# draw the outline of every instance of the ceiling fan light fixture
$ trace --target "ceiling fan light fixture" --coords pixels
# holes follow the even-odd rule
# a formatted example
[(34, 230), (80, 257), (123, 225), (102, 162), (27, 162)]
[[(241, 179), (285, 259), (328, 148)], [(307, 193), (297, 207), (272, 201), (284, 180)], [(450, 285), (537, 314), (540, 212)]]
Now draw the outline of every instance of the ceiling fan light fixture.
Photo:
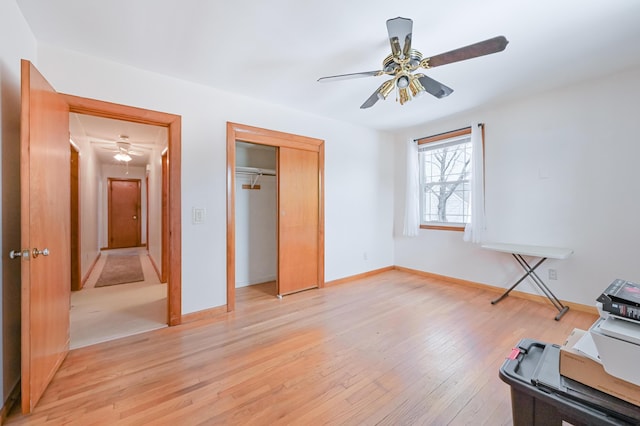
[(126, 162), (128, 162), (132, 160), (131, 156), (127, 155), (129, 154), (118, 152), (120, 153), (115, 154), (114, 157), (117, 161)]
[(409, 84), (409, 88), (413, 97), (416, 98), (423, 96), (426, 92), (425, 88), (424, 87), (416, 76), (412, 76), (411, 80)]
[(399, 94), (399, 101), (401, 105), (402, 105), (407, 102), (411, 99), (408, 91), (406, 87), (402, 88), (401, 88), (398, 90)]
[(409, 85), (409, 79), (406, 75), (402, 75), (398, 77), (396, 83), (398, 88), (400, 89), (407, 88)]
[(379, 100), (382, 100), (387, 98), (389, 94), (393, 91), (395, 87), (394, 82), (393, 80), (388, 80), (382, 85), (377, 94)]

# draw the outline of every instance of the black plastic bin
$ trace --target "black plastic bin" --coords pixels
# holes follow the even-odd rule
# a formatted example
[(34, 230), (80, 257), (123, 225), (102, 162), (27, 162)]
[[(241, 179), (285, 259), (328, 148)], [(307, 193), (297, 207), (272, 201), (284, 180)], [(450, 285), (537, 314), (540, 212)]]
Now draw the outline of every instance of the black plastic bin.
[(582, 425), (640, 425), (640, 407), (634, 405), (559, 375), (560, 346), (527, 339), (522, 339), (504, 362), (499, 372), (499, 377), (511, 387), (513, 426), (538, 425), (560, 425), (565, 421), (577, 426)]

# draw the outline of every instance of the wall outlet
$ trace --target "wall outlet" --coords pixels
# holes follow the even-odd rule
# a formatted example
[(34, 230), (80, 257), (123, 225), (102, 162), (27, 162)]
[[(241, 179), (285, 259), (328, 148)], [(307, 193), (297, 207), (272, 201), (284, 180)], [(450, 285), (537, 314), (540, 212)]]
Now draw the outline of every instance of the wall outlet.
[(553, 269), (549, 269), (548, 272), (548, 276), (549, 280), (557, 280), (557, 270)]

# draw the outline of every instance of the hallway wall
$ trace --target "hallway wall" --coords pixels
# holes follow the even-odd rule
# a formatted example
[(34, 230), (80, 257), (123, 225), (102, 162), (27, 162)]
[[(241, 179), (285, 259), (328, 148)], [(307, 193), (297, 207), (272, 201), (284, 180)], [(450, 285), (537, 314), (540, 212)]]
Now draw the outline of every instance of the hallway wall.
[[(147, 237), (147, 246), (150, 257), (158, 269), (162, 269), (162, 161), (161, 150), (154, 150), (151, 156), (148, 172), (148, 186), (149, 196), (148, 207), (149, 233)], [(165, 133), (165, 146), (166, 144), (166, 131)]]
[[(73, 144), (77, 146), (79, 150), (79, 192), (80, 212), (79, 216), (80, 224), (81, 252), (81, 279), (86, 279), (90, 269), (94, 264), (100, 253), (99, 236), (99, 202), (101, 187), (101, 169), (96, 156), (88, 140), (84, 138), (80, 139), (72, 139)], [(70, 114), (69, 126), (71, 135), (81, 133), (74, 130), (82, 125), (75, 114)]]

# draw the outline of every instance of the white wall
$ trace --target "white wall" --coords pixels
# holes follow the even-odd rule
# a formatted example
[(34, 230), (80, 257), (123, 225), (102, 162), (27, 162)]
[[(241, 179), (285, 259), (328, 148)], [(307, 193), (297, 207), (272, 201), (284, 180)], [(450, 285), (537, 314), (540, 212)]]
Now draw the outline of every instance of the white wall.
[(2, 359), (2, 367), (0, 371), (0, 400), (3, 404), (20, 379), (20, 261), (9, 259), (8, 254), (11, 249), (20, 249), (20, 184), (20, 59), (36, 60), (36, 42), (14, 0), (0, 1), (0, 123), (1, 175), (2, 193), (0, 209), (2, 227), (0, 240), (2, 245), (1, 250), (0, 272), (2, 277), (2, 302), (0, 306), (0, 327), (2, 334), (0, 341), (0, 352)]
[[(273, 281), (277, 278), (277, 180), (275, 176), (255, 176), (237, 174), (235, 188), (236, 200), (235, 204), (236, 258), (235, 278), (237, 287)], [(276, 148), (244, 144), (236, 144), (236, 166), (251, 167), (276, 170)], [(250, 185), (254, 183), (261, 189), (243, 189), (242, 185)]]
[[(163, 269), (162, 260), (162, 158), (161, 153), (155, 148), (150, 157), (148, 176), (148, 182), (149, 199), (148, 206), (149, 234), (147, 238), (147, 246), (149, 255), (158, 269)], [(166, 139), (166, 131), (164, 136)], [(165, 146), (167, 141), (165, 140)]]
[[(400, 266), (497, 286), (506, 286), (521, 275), (521, 269), (509, 255), (490, 252), (462, 241), (462, 233), (422, 229), (416, 238), (401, 237), (404, 196), (404, 142), (407, 138), (425, 136), (470, 125), (474, 120), (486, 123), (485, 149), (487, 241), (566, 247), (572, 248), (575, 253), (566, 261), (548, 261), (540, 267), (539, 273), (560, 299), (593, 306), (598, 295), (617, 277), (640, 283), (640, 270), (637, 266), (640, 223), (637, 218), (640, 207), (638, 164), (640, 152), (637, 130), (640, 68), (627, 71), (498, 106), (484, 108), (400, 133), (396, 140), (395, 263)], [(557, 270), (558, 281), (547, 281), (549, 267)], [(534, 292), (533, 285), (519, 285), (518, 290)]]
[(100, 169), (95, 156), (90, 149), (81, 149), (80, 154), (80, 211), (81, 243), (81, 278), (84, 279), (89, 273), (93, 265), (99, 254), (100, 247), (98, 238), (99, 222), (98, 223), (99, 214), (98, 210), (100, 189)]
[[(226, 122), (231, 121), (269, 129), (325, 139), (325, 279), (329, 281), (393, 265), (393, 239), (392, 234), (393, 212), (393, 163), (387, 160), (393, 156), (393, 141), (390, 135), (268, 104), (218, 90), (44, 45), (39, 45), (39, 68), (57, 90), (66, 93), (182, 115), (182, 301), (184, 314), (226, 304)], [(190, 222), (192, 207), (206, 208), (206, 223), (195, 225)]]
[(276, 201), (277, 197), (276, 178), (272, 176), (263, 176), (259, 178), (257, 185), (260, 185), (260, 189), (254, 190), (243, 189), (242, 185), (251, 184), (251, 177), (244, 175), (236, 175), (236, 269), (236, 288), (275, 280), (277, 273), (277, 206)]

